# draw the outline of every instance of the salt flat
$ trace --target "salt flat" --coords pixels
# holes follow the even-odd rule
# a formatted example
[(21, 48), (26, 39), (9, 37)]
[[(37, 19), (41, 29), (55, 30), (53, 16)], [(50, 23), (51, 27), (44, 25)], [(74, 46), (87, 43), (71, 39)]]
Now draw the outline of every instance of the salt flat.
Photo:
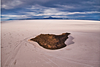
[[(1, 23), (1, 52), (2, 56), (1, 61), (2, 67), (100, 67), (100, 21), (79, 20), (78, 20), (17, 20), (13, 21), (6, 21)], [(67, 32), (71, 33), (71, 34), (66, 42), (65, 42), (67, 46), (64, 48), (56, 50), (51, 50), (45, 49), (38, 45), (38, 43), (34, 42), (27, 41), (31, 38), (35, 37), (40, 34), (60, 34), (65, 33)]]

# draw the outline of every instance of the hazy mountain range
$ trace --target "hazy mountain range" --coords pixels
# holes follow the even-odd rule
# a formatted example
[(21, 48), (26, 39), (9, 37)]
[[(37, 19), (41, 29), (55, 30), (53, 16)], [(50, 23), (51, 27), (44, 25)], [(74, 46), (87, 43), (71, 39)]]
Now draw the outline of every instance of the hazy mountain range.
[[(29, 18), (17, 19), (8, 19), (11, 20), (34, 20), (47, 19), (56, 19), (69, 20), (86, 20), (86, 18), (74, 19), (76, 18), (60, 18), (49, 16), (51, 17), (41, 18)], [(96, 20), (100, 21), (100, 19), (87, 18), (87, 20)]]

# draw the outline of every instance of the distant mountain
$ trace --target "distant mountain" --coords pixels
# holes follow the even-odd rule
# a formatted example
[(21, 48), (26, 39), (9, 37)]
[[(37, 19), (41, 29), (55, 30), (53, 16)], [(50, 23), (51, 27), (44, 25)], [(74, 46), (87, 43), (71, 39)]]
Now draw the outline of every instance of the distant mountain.
[(77, 19), (73, 18), (63, 18), (51, 17), (52, 16), (45, 18), (29, 18), (17, 19), (7, 19), (10, 20), (35, 20), (48, 19), (62, 19), (69, 20), (67, 19), (72, 20), (72, 19), (75, 20), (95, 20), (100, 21), (100, 19), (87, 18), (75, 18)]
[(51, 16), (47, 18), (42, 18), (45, 19), (62, 19), (64, 18), (60, 18), (52, 17)]
[(18, 20), (30, 20), (41, 19), (69, 19), (67, 18), (61, 18), (51, 17), (52, 16), (45, 18), (32, 18), (20, 19)]

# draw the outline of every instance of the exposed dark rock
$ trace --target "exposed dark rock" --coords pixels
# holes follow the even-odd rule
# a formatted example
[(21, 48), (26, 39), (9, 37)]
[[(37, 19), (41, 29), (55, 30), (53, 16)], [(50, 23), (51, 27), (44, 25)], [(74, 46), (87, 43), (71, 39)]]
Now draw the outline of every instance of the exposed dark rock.
[(64, 33), (60, 35), (48, 34), (41, 34), (39, 35), (34, 38), (33, 38), (29, 40), (35, 41), (41, 46), (48, 49), (59, 49), (65, 47), (66, 45), (64, 42), (68, 39), (68, 35), (71, 33)]

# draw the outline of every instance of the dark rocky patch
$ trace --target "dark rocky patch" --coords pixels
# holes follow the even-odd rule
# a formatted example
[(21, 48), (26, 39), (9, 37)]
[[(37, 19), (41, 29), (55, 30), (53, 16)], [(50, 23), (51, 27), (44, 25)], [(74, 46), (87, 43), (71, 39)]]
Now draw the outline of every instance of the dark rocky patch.
[(64, 42), (68, 39), (68, 35), (71, 33), (64, 33), (60, 35), (48, 34), (41, 34), (35, 37), (36, 38), (29, 39), (36, 42), (41, 46), (48, 49), (59, 49), (65, 47), (66, 45)]

